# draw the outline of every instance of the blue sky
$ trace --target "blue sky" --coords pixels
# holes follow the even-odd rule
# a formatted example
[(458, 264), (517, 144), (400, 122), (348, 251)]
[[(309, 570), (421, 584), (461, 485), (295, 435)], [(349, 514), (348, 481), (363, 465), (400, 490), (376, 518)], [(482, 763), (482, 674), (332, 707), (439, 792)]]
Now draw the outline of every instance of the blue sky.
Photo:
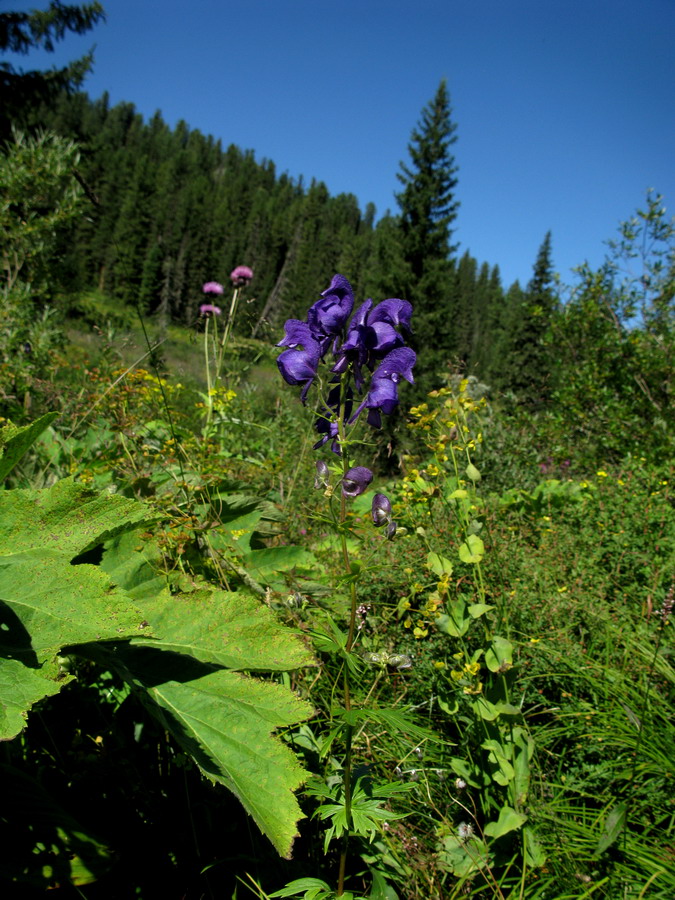
[[(82, 39), (70, 35), (48, 60), (50, 65), (74, 58), (95, 44), (95, 67), (84, 87), (93, 98), (108, 89), (112, 102), (131, 101), (146, 118), (159, 108), (170, 126), (183, 118), (190, 126), (276, 162), (277, 171), (324, 181), (332, 193), (353, 192), (363, 207), (372, 200), (380, 213), (395, 208), (396, 174), (421, 111), (443, 77), (447, 79), (458, 140), (453, 149), (458, 167), (460, 210), (454, 238), (480, 260), (499, 265), (504, 283), (527, 282), (546, 230), (552, 230), (554, 265), (564, 281), (572, 280), (570, 269), (586, 260), (598, 266), (620, 220), (630, 217), (651, 187), (662, 193), (670, 214), (675, 204), (675, 0), (340, 0), (161, 0), (103, 0), (108, 20)], [(0, 0), (0, 11), (47, 7), (46, 1)], [(43, 57), (34, 54), (19, 61), (25, 69), (43, 64)]]

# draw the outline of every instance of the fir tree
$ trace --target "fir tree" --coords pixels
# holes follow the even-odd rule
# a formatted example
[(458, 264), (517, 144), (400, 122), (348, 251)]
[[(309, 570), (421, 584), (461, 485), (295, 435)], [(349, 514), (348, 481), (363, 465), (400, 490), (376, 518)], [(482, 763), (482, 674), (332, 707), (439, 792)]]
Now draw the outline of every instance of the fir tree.
[[(81, 5), (64, 5), (58, 0), (52, 0), (47, 10), (33, 10), (29, 12), (11, 12), (0, 13), (0, 52), (10, 52), (25, 55), (37, 47), (53, 53), (55, 43), (61, 41), (69, 31), (82, 35), (92, 29), (105, 15), (102, 5), (98, 2)], [(0, 63), (0, 94), (3, 99), (0, 117), (0, 139), (6, 139), (11, 132), (11, 123), (24, 126), (31, 121), (30, 112), (38, 103), (53, 100), (62, 90), (70, 91), (80, 86), (92, 63), (93, 57), (92, 52), (60, 69), (52, 69), (44, 72), (34, 70), (26, 72), (7, 62)]]
[(545, 402), (550, 392), (551, 353), (546, 338), (556, 306), (556, 300), (553, 288), (553, 266), (551, 256), (551, 233), (548, 231), (540, 248), (534, 265), (532, 278), (518, 307), (513, 310), (515, 314), (509, 327), (509, 349), (505, 363), (505, 382), (507, 387), (514, 391), (527, 406), (538, 409)]
[(403, 187), (396, 197), (400, 210), (399, 222), (402, 258), (410, 274), (405, 296), (415, 305), (415, 327), (417, 346), (426, 348), (416, 370), (416, 377), (424, 389), (433, 386), (430, 382), (441, 374), (455, 340), (449, 323), (452, 319), (452, 274), (451, 255), (456, 248), (451, 243), (454, 223), (459, 205), (454, 196), (457, 168), (451, 149), (456, 140), (456, 125), (452, 122), (447, 82), (442, 80), (432, 101), (423, 109), (419, 123), (412, 133), (408, 149), (410, 164), (402, 164), (398, 177)]

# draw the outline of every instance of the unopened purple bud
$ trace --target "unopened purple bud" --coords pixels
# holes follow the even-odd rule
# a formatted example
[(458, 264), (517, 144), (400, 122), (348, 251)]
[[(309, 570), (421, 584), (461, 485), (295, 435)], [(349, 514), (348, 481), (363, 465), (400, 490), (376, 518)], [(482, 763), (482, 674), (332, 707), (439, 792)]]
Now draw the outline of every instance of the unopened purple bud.
[(372, 505), (372, 518), (375, 526), (380, 527), (388, 523), (391, 519), (391, 514), (392, 510), (391, 503), (387, 496), (378, 492), (373, 498)]
[(344, 496), (354, 498), (364, 493), (367, 488), (373, 479), (373, 474), (368, 468), (360, 466), (350, 468), (342, 480), (342, 492)]
[(386, 536), (389, 541), (393, 539), (397, 529), (397, 523), (392, 519), (387, 526), (386, 532)]
[(230, 279), (235, 287), (240, 287), (249, 283), (253, 277), (253, 273), (250, 267), (243, 265), (239, 265), (230, 273)]
[(207, 317), (211, 315), (221, 315), (221, 310), (218, 306), (211, 304), (201, 304), (200, 307), (200, 316)]
[(315, 489), (319, 489), (328, 487), (329, 481), (329, 474), (330, 474), (328, 465), (323, 460), (316, 460), (316, 472), (314, 484)]

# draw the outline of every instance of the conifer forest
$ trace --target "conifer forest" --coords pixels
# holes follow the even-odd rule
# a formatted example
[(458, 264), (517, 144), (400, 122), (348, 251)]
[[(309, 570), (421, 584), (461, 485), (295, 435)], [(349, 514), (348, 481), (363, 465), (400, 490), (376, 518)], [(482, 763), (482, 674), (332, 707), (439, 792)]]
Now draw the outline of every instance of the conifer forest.
[[(382, 214), (310, 177), (293, 178), (251, 152), (190, 127), (140, 115), (133, 104), (86, 94), (87, 56), (58, 71), (27, 71), (0, 61), (0, 293), (0, 888), (4, 897), (310, 900), (671, 900), (675, 895), (675, 666), (672, 628), (675, 599), (675, 224), (656, 189), (610, 234), (602, 266), (581, 263), (569, 285), (553, 274), (554, 231), (543, 234), (527, 283), (504, 284), (497, 266), (457, 249), (461, 228), (451, 84), (440, 80), (403, 145), (393, 212)], [(28, 53), (67, 33), (95, 32), (102, 5), (49, 3), (41, 12), (0, 12), (0, 52)]]

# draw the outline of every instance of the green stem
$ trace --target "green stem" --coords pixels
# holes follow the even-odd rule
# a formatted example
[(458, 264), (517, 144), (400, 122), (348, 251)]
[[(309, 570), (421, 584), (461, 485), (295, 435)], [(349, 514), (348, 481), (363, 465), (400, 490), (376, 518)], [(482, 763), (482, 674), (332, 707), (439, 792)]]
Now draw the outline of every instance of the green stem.
[(211, 395), (211, 379), (209, 353), (208, 341), (209, 331), (209, 323), (210, 317), (207, 317), (206, 320), (204, 334), (204, 350), (205, 366), (207, 389), (207, 411), (205, 436), (211, 419), (213, 399)]
[[(343, 846), (340, 857), (337, 896), (343, 896), (350, 833), (353, 827), (352, 816), (352, 746), (353, 728), (351, 724), (345, 724), (345, 757), (343, 773), (345, 808), (347, 827), (343, 841)], [(346, 516), (346, 498), (342, 492), (340, 506), (340, 539), (344, 569), (346, 576), (352, 575), (345, 528)], [(355, 582), (351, 579), (350, 586), (351, 608), (348, 635), (344, 652), (350, 653), (354, 642), (356, 626), (357, 594)], [(344, 413), (344, 405), (340, 402), (340, 417), (338, 423), (338, 439), (342, 453), (343, 477), (347, 473), (349, 466), (349, 458), (346, 451)], [(344, 707), (347, 714), (351, 709), (351, 697), (348, 666), (345, 661), (343, 672), (343, 693)], [(341, 393), (344, 386), (344, 381), (341, 385)]]
[(222, 338), (220, 343), (215, 375), (214, 384), (217, 385), (221, 377), (222, 367), (225, 350), (228, 344), (237, 307), (239, 298), (240, 288), (235, 288), (231, 302), (230, 308), (226, 320)]

